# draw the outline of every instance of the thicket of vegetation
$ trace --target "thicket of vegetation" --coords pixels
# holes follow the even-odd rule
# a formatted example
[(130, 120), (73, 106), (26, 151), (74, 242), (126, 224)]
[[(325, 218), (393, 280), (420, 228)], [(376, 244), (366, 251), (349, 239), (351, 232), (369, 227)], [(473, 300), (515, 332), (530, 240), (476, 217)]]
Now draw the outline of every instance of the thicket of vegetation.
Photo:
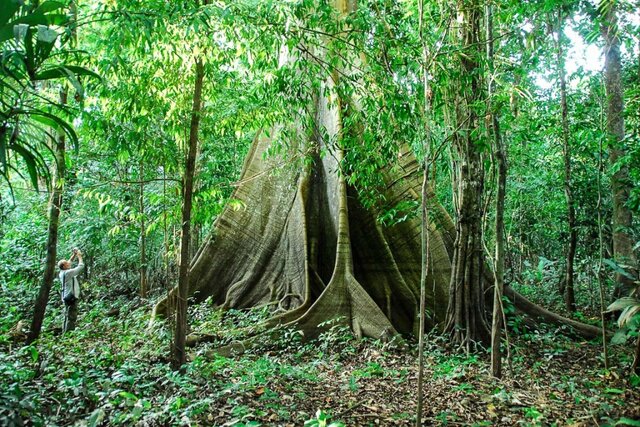
[[(401, 425), (639, 425), (640, 413), (640, 224), (640, 4), (633, 0), (571, 1), (390, 0), (324, 1), (0, 0), (0, 425)], [(68, 258), (76, 246), (85, 254), (77, 329), (63, 334), (58, 260)]]

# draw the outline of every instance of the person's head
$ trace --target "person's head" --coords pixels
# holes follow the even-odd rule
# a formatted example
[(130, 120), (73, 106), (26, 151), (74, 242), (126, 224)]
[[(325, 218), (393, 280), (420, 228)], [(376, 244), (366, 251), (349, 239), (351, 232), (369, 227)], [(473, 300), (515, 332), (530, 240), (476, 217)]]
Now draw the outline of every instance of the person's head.
[(66, 270), (70, 268), (71, 266), (71, 265), (70, 261), (62, 259), (58, 262), (58, 266), (60, 270)]

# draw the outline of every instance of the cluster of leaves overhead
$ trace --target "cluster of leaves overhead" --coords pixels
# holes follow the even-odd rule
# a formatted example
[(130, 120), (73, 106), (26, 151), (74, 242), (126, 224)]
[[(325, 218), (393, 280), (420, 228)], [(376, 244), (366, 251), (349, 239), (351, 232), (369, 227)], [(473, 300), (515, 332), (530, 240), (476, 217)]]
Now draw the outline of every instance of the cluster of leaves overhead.
[(49, 178), (47, 151), (51, 151), (50, 142), (60, 134), (66, 135), (73, 143), (78, 141), (73, 127), (68, 123), (69, 110), (56, 99), (55, 81), (63, 79), (75, 88), (78, 99), (84, 95), (82, 78), (97, 77), (93, 72), (79, 65), (83, 58), (82, 52), (70, 49), (72, 18), (68, 15), (69, 2), (47, 1), (40, 4), (12, 0), (4, 2), (0, 18), (0, 106), (0, 173), (9, 185), (12, 172), (22, 177), (22, 170), (26, 169), (34, 187), (38, 188), (38, 177)]
[[(309, 107), (326, 77), (325, 54), (316, 52), (322, 48), (327, 25), (336, 12), (329, 4), (307, 1), (294, 3), (272, 2), (211, 2), (207, 4), (185, 3), (178, 4), (119, 1), (113, 2), (81, 4), (80, 13), (84, 24), (78, 42), (91, 53), (93, 65), (104, 77), (104, 85), (93, 87), (80, 119), (81, 150), (74, 172), (73, 198), (80, 198), (88, 205), (82, 207), (74, 200), (74, 212), (80, 209), (95, 220), (86, 221), (92, 237), (85, 235), (83, 240), (97, 248), (103, 243), (115, 250), (118, 243), (128, 266), (135, 267), (136, 255), (130, 249), (136, 247), (141, 219), (145, 219), (148, 253), (161, 253), (168, 227), (170, 251), (174, 247), (180, 192), (180, 178), (190, 113), (194, 60), (199, 57), (205, 64), (204, 104), (201, 119), (199, 164), (194, 204), (194, 224), (200, 235), (205, 235), (229, 198), (248, 146), (259, 129), (270, 129), (281, 123), (297, 123), (276, 133), (273, 153), (292, 155), (285, 160), (295, 168), (308, 153), (308, 148), (291, 143), (301, 130), (312, 132), (314, 115)], [(138, 184), (144, 181), (144, 213), (140, 211)], [(99, 212), (98, 219), (86, 211), (93, 208)], [(306, 22), (307, 16), (316, 16), (317, 22)], [(100, 233), (111, 236), (108, 242), (100, 238)], [(232, 207), (243, 208), (238, 202), (231, 201)]]

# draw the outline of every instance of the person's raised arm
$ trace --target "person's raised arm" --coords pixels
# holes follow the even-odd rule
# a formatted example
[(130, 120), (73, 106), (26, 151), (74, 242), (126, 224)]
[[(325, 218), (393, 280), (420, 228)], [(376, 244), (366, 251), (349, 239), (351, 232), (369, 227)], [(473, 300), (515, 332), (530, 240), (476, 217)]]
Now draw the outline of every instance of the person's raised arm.
[(77, 250), (75, 254), (78, 260), (78, 265), (74, 268), (67, 270), (66, 271), (65, 275), (68, 277), (74, 277), (78, 275), (84, 268), (84, 265), (81, 251)]

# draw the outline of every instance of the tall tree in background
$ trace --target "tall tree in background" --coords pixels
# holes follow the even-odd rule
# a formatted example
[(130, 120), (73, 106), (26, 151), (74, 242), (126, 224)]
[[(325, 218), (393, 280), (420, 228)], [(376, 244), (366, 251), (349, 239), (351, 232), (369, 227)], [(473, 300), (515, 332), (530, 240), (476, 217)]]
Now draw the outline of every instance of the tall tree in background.
[(139, 203), (140, 225), (140, 296), (143, 298), (147, 298), (148, 294), (147, 267), (146, 244), (145, 204), (144, 201), (145, 180), (144, 175), (144, 154), (141, 154), (139, 166)]
[(605, 40), (605, 84), (607, 99), (607, 131), (609, 135), (609, 152), (610, 166), (613, 171), (611, 179), (613, 210), (612, 220), (613, 250), (614, 259), (617, 264), (624, 268), (627, 274), (616, 273), (617, 284), (616, 296), (625, 296), (632, 289), (634, 280), (638, 275), (637, 264), (633, 249), (634, 242), (631, 237), (632, 214), (627, 205), (630, 192), (629, 170), (627, 166), (619, 163), (626, 153), (625, 142), (624, 104), (621, 71), (620, 42), (617, 13), (618, 5), (617, 0), (602, 0), (599, 6), (599, 13), (601, 20), (601, 31)]
[(457, 124), (460, 130), (454, 137), (454, 144), (459, 160), (456, 187), (456, 236), (453, 255), (446, 329), (452, 336), (454, 342), (464, 347), (468, 353), (476, 342), (489, 342), (490, 332), (485, 315), (483, 276), (484, 259), (482, 241), (482, 201), (484, 182), (484, 171), (479, 140), (480, 127), (477, 109), (482, 100), (480, 58), (483, 50), (480, 35), (480, 24), (484, 7), (474, 0), (460, 1), (458, 12), (460, 29), (459, 38), (461, 45), (460, 61), (461, 65), (459, 91), (456, 104)]
[(575, 311), (574, 272), (574, 262), (576, 253), (577, 239), (576, 218), (571, 178), (572, 170), (571, 150), (569, 130), (565, 58), (564, 46), (565, 38), (563, 29), (564, 23), (564, 12), (561, 8), (558, 12), (557, 20), (556, 49), (556, 63), (560, 89), (561, 125), (561, 134), (564, 168), (564, 190), (567, 207), (567, 220), (569, 236), (566, 254), (566, 265), (563, 292), (566, 308), (570, 311)]
[(189, 142), (183, 181), (183, 197), (181, 243), (178, 290), (178, 295), (176, 303), (176, 316), (172, 365), (175, 370), (180, 369), (186, 361), (185, 343), (186, 339), (190, 268), (191, 217), (193, 194), (193, 186), (196, 157), (198, 149), (198, 134), (201, 111), (201, 100), (204, 75), (204, 66), (202, 60), (198, 58), (195, 65), (195, 79), (189, 138)]

